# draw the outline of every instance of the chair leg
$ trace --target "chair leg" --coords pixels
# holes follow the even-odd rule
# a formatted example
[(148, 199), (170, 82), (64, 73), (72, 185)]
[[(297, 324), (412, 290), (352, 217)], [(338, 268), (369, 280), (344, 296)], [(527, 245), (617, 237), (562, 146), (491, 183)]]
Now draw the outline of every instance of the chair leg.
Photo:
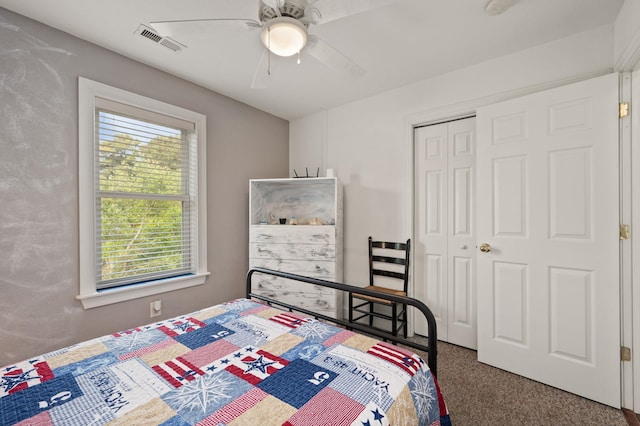
[(372, 327), (373, 325), (373, 320), (374, 306), (373, 302), (369, 302), (369, 309), (370, 313), (369, 318), (369, 326)]
[(349, 293), (348, 309), (349, 313), (349, 323), (352, 323), (353, 321), (353, 297), (352, 293)]
[(404, 338), (407, 338), (408, 333), (407, 314), (407, 306), (405, 305), (403, 305), (403, 319), (402, 317), (403, 324), (403, 328)]
[(397, 336), (397, 305), (396, 303), (392, 303), (392, 332), (393, 336)]

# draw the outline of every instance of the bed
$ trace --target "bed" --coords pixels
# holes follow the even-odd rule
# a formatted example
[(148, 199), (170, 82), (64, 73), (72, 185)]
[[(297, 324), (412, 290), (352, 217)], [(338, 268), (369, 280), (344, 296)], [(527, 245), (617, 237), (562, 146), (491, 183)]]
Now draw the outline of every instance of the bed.
[[(303, 285), (321, 285), (348, 292), (361, 288), (254, 267), (247, 273), (247, 297), (207, 308), (185, 315), (90, 340), (0, 368), (0, 425), (99, 425), (103, 424), (180, 426), (185, 425), (449, 425), (450, 419), (436, 380), (436, 332), (432, 314), (424, 304), (408, 297), (403, 301), (425, 313), (430, 325), (429, 343), (425, 346), (356, 324), (321, 316), (251, 293), (251, 282), (254, 274), (271, 274), (298, 281)], [(393, 342), (427, 351), (431, 367), (417, 354)]]

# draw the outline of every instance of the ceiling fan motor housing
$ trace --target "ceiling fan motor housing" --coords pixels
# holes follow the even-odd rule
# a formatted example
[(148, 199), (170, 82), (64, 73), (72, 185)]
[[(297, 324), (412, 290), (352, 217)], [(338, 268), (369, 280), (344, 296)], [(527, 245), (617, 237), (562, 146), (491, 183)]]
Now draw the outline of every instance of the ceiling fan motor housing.
[(259, 13), (259, 18), (262, 23), (278, 17), (290, 17), (298, 20), (304, 17), (305, 9), (309, 3), (305, 0), (281, 0), (276, 2), (270, 1), (267, 3), (274, 3), (278, 5), (277, 9), (262, 1)]

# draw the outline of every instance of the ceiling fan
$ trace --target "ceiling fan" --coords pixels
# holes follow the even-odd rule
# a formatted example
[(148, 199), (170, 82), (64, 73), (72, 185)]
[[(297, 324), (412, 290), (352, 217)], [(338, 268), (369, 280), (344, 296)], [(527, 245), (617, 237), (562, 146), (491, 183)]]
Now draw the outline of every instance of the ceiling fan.
[(151, 26), (164, 36), (169, 35), (179, 37), (181, 33), (195, 32), (204, 34), (220, 23), (238, 23), (251, 30), (260, 30), (260, 39), (265, 48), (255, 73), (251, 88), (265, 88), (267, 78), (271, 73), (271, 54), (283, 57), (288, 57), (296, 55), (299, 63), (301, 54), (308, 54), (326, 66), (351, 78), (359, 78), (366, 72), (362, 67), (336, 49), (309, 32), (309, 26), (318, 25), (393, 3), (399, 0), (258, 0), (257, 19), (247, 18), (222, 18), (158, 21), (150, 22)]

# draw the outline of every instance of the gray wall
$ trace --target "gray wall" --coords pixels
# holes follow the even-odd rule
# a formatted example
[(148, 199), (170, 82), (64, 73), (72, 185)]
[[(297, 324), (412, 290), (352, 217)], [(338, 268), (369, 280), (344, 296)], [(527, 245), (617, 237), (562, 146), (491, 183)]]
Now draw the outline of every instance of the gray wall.
[[(0, 8), (0, 366), (90, 338), (150, 322), (149, 305), (151, 300), (162, 299), (163, 319), (234, 298), (243, 296), (248, 254), (248, 180), (253, 178), (288, 177), (288, 122), (243, 104), (21, 16)], [(199, 112), (207, 116), (208, 264), (211, 275), (205, 285), (152, 297), (86, 310), (75, 298), (79, 291), (78, 202), (78, 139), (77, 80), (81, 76)]]

